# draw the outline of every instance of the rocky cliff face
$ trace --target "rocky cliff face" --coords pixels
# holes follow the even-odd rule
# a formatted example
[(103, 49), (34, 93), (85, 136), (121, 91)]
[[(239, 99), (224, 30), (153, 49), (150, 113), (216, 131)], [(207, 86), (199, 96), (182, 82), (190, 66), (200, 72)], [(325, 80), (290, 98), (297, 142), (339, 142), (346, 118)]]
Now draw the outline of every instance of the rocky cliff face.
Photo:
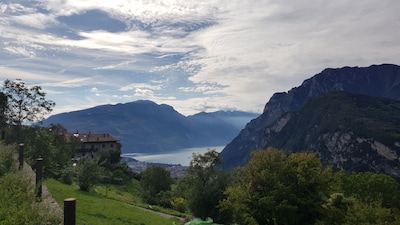
[(372, 138), (360, 137), (352, 132), (336, 132), (327, 134), (321, 136), (317, 145), (311, 145), (307, 148), (311, 151), (317, 152), (325, 165), (331, 165), (336, 169), (342, 169), (346, 171), (353, 171), (360, 172), (367, 171), (388, 174), (398, 179), (400, 178), (399, 156), (400, 148), (397, 144), (390, 147)]
[[(223, 149), (221, 156), (224, 163), (224, 169), (229, 170), (235, 167), (243, 165), (249, 159), (251, 151), (262, 149), (269, 146), (270, 139), (283, 128), (290, 119), (292, 114), (286, 112), (292, 112), (300, 109), (311, 98), (330, 92), (339, 91), (400, 100), (400, 66), (387, 64), (382, 65), (375, 65), (363, 68), (355, 67), (346, 67), (338, 69), (326, 69), (320, 73), (305, 81), (298, 87), (293, 88), (288, 92), (278, 93), (274, 94), (265, 106), (263, 114), (246, 125), (236, 138)], [(342, 157), (349, 161), (346, 156), (339, 154), (342, 150), (339, 148), (330, 148), (333, 152), (337, 151), (337, 153), (331, 155), (332, 159), (327, 159), (326, 163), (336, 163), (339, 168), (346, 167), (345, 160), (334, 160)], [(338, 144), (331, 140), (340, 140), (341, 139), (331, 139), (336, 136), (331, 134), (326, 134), (327, 136), (320, 141), (323, 143), (325, 139), (326, 145), (332, 146)], [(339, 136), (343, 138), (350, 134), (340, 133)], [(318, 148), (322, 149), (321, 146), (314, 146)], [(312, 146), (306, 146), (312, 149)], [(374, 163), (367, 160), (368, 163)]]

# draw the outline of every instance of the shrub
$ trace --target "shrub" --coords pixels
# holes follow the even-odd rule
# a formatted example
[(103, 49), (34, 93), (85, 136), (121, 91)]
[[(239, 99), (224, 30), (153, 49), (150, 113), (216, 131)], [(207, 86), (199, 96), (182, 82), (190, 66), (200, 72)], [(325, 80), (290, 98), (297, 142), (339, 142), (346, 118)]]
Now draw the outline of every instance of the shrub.
[(0, 225), (13, 224), (27, 224), (31, 225), (52, 224), (61, 224), (63, 218), (48, 214), (49, 209), (36, 203), (35, 202), (34, 186), (32, 182), (20, 172), (8, 174), (0, 178)]
[(1, 144), (0, 147), (0, 176), (16, 171), (17, 167), (17, 159), (16, 152), (14, 148), (10, 146), (5, 146)]

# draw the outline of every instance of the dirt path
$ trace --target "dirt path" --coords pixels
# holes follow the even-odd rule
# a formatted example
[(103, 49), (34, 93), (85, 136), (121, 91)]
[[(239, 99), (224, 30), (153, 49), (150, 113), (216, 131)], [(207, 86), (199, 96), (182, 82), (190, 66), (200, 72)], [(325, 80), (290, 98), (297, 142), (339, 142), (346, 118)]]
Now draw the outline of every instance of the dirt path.
[[(49, 210), (47, 213), (51, 215), (56, 215), (62, 217), (63, 217), (63, 211), (62, 209), (51, 195), (48, 189), (45, 185), (42, 185), (42, 197), (40, 202), (38, 202), (39, 205)], [(24, 163), (23, 167), (23, 171), (26, 176), (29, 178), (35, 187), (36, 179), (36, 175), (35, 173), (30, 166), (26, 163)]]
[(172, 218), (177, 219), (182, 222), (186, 221), (185, 220), (185, 218), (183, 218), (167, 214), (160, 212), (145, 208), (137, 206), (134, 207), (138, 207), (136, 208), (140, 209), (147, 212), (151, 212), (151, 213), (159, 215), (165, 218), (169, 218), (167, 219)]

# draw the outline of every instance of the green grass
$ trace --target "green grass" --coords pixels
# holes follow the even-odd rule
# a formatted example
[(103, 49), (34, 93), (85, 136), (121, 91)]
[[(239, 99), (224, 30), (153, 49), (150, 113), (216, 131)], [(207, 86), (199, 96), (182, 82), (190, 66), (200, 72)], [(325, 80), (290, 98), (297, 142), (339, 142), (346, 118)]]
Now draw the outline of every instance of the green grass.
[(140, 186), (139, 181), (136, 180), (132, 180), (126, 184), (122, 185), (106, 185), (108, 186), (102, 185), (96, 186), (94, 189), (95, 192), (105, 197), (130, 204), (139, 205), (141, 204), (140, 191)]
[[(122, 225), (126, 224), (135, 225), (171, 225), (174, 221), (178, 223), (176, 220), (164, 218), (158, 215), (148, 212), (142, 210), (133, 205), (126, 203), (126, 201), (118, 201), (116, 196), (118, 196), (115, 191), (109, 189), (110, 197), (114, 195), (115, 199), (111, 199), (106, 197), (101, 194), (94, 192), (84, 192), (79, 190), (76, 186), (63, 184), (55, 180), (50, 179), (45, 181), (45, 184), (49, 189), (52, 195), (61, 207), (63, 207), (63, 202), (65, 198), (69, 198), (71, 197), (76, 198), (76, 224), (117, 225)], [(138, 200), (131, 196), (131, 199), (127, 198), (128, 202), (131, 200), (133, 202)], [(127, 196), (125, 192), (123, 196)]]

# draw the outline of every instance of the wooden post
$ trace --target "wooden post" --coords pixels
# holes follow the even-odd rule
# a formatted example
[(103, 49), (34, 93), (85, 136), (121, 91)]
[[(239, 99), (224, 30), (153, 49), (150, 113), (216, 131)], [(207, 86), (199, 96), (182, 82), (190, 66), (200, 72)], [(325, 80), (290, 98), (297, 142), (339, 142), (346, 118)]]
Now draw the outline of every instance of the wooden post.
[(19, 163), (19, 170), (22, 170), (23, 168), (24, 156), (23, 158), (24, 154), (24, 145), (22, 142), (20, 145), (19, 143), (19, 147), (18, 151), (19, 155), (18, 159)]
[(64, 199), (64, 225), (76, 225), (76, 199), (74, 198), (66, 198), (68, 199)]
[(42, 188), (43, 170), (43, 158), (37, 158), (36, 161), (36, 187), (37, 193), (36, 193), (38, 198), (41, 198), (42, 196)]

